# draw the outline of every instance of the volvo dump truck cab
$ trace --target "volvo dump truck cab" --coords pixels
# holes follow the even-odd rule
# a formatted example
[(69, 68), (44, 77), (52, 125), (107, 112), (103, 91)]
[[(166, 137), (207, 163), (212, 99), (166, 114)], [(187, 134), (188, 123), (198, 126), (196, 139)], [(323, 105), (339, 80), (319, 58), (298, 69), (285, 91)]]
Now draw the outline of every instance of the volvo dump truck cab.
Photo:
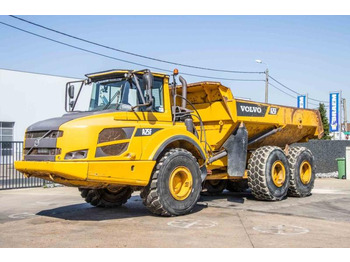
[[(302, 197), (310, 195), (315, 177), (314, 159), (310, 151), (302, 147), (288, 147), (294, 143), (322, 136), (323, 130), (318, 111), (293, 108), (234, 99), (230, 89), (217, 82), (204, 82), (189, 84), (175, 70), (171, 77), (165, 74), (153, 73), (148, 70), (111, 70), (87, 75), (85, 80), (67, 83), (65, 107), (67, 114), (59, 117), (38, 122), (27, 128), (24, 143), (23, 160), (15, 162), (15, 167), (26, 176), (34, 176), (69, 186), (78, 187), (83, 198), (93, 206), (112, 207), (123, 205), (130, 198), (132, 193), (139, 190), (144, 203), (149, 210), (155, 214), (166, 216), (181, 215), (188, 213), (193, 209), (203, 189), (208, 193), (219, 193), (226, 189), (233, 191), (239, 191), (249, 187), (256, 198), (264, 200), (281, 200), (288, 195)], [(179, 85), (175, 82), (178, 76)]]

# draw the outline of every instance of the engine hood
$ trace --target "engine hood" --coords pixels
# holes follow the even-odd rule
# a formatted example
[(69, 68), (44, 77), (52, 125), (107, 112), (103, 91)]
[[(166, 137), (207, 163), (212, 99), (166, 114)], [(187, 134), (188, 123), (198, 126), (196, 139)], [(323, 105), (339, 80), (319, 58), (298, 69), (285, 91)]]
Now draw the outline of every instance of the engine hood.
[(49, 119), (37, 122), (33, 124), (27, 128), (27, 132), (32, 132), (46, 130), (58, 130), (61, 125), (70, 121), (80, 118), (95, 115), (116, 112), (116, 111), (112, 109), (113, 110), (107, 110), (95, 112), (75, 112), (64, 114), (63, 116)]

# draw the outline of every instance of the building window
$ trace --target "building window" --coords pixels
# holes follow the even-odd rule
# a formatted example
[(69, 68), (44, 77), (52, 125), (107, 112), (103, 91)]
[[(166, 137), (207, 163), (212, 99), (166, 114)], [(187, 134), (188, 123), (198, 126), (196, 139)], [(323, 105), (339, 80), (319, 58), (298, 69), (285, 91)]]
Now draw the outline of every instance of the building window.
[(13, 150), (13, 146), (11, 142), (13, 141), (14, 122), (0, 122), (0, 135), (1, 149), (0, 155), (4, 156), (7, 155), (12, 155)]

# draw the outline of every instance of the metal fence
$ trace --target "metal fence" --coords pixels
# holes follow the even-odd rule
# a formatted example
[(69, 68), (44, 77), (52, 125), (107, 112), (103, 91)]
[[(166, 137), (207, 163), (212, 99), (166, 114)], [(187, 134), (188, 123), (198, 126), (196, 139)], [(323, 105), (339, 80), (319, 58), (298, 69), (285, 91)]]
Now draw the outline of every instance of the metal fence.
[(13, 189), (35, 187), (39, 187), (43, 186), (49, 182), (41, 179), (33, 177), (27, 178), (23, 176), (23, 174), (18, 171), (14, 168), (14, 162), (22, 159), (23, 145), (23, 141), (16, 141), (10, 142), (0, 141), (0, 190), (7, 189)]

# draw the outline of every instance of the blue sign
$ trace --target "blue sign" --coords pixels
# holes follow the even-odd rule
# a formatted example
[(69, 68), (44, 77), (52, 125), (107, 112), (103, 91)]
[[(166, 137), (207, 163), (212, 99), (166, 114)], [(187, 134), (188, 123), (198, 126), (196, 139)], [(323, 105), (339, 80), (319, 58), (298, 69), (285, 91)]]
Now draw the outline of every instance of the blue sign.
[(301, 95), (297, 97), (297, 107), (300, 108), (306, 108), (306, 97), (305, 95)]
[(330, 132), (337, 132), (340, 130), (339, 123), (339, 93), (330, 93), (330, 111), (329, 122), (329, 126)]

